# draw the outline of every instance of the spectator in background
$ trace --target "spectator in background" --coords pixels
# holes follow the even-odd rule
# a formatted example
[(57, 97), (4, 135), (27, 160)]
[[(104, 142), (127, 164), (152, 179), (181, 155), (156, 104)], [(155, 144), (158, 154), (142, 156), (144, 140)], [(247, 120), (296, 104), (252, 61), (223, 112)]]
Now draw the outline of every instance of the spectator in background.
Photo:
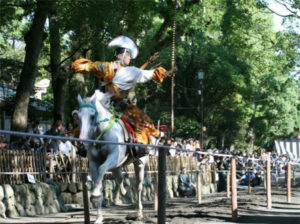
[(17, 138), (16, 142), (14, 142), (13, 141), (12, 146), (11, 148), (19, 150), (31, 150), (31, 149), (26, 138), (24, 137), (21, 137)]
[[(78, 110), (74, 110), (72, 111), (72, 115), (73, 123), (72, 121), (73, 126), (73, 130), (72, 137), (75, 138), (79, 138), (80, 133), (79, 122)], [(77, 151), (77, 153), (81, 156), (86, 157), (87, 155), (87, 151), (85, 147), (83, 145), (76, 141), (75, 141), (71, 143), (76, 147)]]
[(199, 160), (198, 165), (205, 165), (209, 164), (209, 159), (208, 155), (201, 155), (200, 160), (199, 158), (198, 162)]
[[(71, 142), (67, 140), (61, 140), (59, 144), (59, 152), (65, 155), (66, 154), (70, 154), (72, 153), (72, 149), (73, 147)], [(65, 132), (63, 135), (63, 137), (70, 137), (70, 133), (69, 135), (68, 132)]]
[(182, 151), (181, 156), (186, 156), (186, 152), (185, 151), (186, 151), (186, 147), (187, 141), (183, 139), (182, 142), (181, 146), (182, 144), (182, 148), (184, 151)]
[(186, 196), (188, 197), (192, 197), (196, 195), (195, 186), (190, 180), (187, 174), (186, 166), (181, 168), (181, 173), (178, 177), (178, 191), (180, 196), (182, 197)]
[[(214, 163), (214, 156), (212, 155), (209, 155), (208, 157), (209, 161), (208, 159), (208, 164), (210, 164)], [(214, 152), (214, 150), (210, 149), (206, 152), (212, 153), (213, 155)]]
[(0, 149), (7, 149), (7, 144), (5, 135), (2, 135), (1, 133), (0, 138)]
[(226, 176), (226, 171), (228, 168), (228, 164), (225, 162), (223, 157), (217, 157), (216, 160), (217, 167), (218, 171), (219, 179), (217, 186), (218, 192), (226, 190), (226, 185), (227, 181)]
[[(171, 146), (172, 141), (171, 138), (167, 138), (167, 140), (166, 138), (163, 145), (166, 146)], [(167, 151), (167, 155), (170, 156), (170, 150), (166, 148), (165, 150)]]
[(68, 133), (72, 133), (72, 137), (73, 135), (74, 130), (73, 123), (72, 122), (68, 122), (66, 126), (66, 130)]
[(29, 145), (31, 149), (31, 151), (42, 151), (43, 147), (42, 143), (41, 145), (41, 140), (38, 138), (31, 138), (29, 144)]
[[(63, 128), (62, 121), (60, 120), (56, 120), (51, 127), (50, 130), (47, 131), (46, 134), (47, 135), (59, 136)], [(45, 143), (44, 146), (46, 147), (47, 151), (51, 151), (51, 148), (54, 152), (58, 153), (59, 151), (59, 146), (60, 140), (48, 139), (44, 139)]]
[(45, 133), (48, 135), (60, 135), (60, 131), (61, 132), (63, 128), (62, 121), (60, 120), (58, 120), (54, 122), (51, 127), (50, 130), (49, 130)]
[(192, 143), (191, 145), (192, 140), (190, 138), (187, 142), (185, 149), (188, 150), (192, 150)]
[(32, 133), (44, 134), (45, 132), (43, 126), (41, 125), (39, 120), (41, 119), (39, 118), (33, 118), (30, 123), (29, 123), (26, 131)]
[(76, 138), (78, 138), (80, 134), (79, 123), (78, 110), (74, 110), (72, 111), (73, 127), (73, 136)]
[(196, 151), (200, 151), (201, 149), (201, 145), (199, 140), (196, 140), (195, 143), (195, 149)]
[[(29, 137), (27, 141), (27, 143), (33, 152), (34, 151), (40, 151), (43, 144), (44, 144), (44, 140), (42, 138), (34, 137)], [(27, 132), (34, 134), (44, 134), (40, 131), (42, 130), (40, 126), (40, 121), (39, 123), (38, 119), (33, 119), (30, 124), (27, 128)]]
[(169, 148), (169, 152), (170, 156), (175, 157), (176, 155), (177, 150), (175, 149), (177, 146), (178, 145), (176, 141), (174, 140), (176, 139), (172, 139), (171, 142), (171, 147), (175, 147), (170, 149)]
[(175, 146), (181, 150), (176, 150), (176, 156), (180, 156), (179, 157), (183, 155), (183, 148), (182, 144), (179, 143), (182, 141), (177, 142), (179, 141), (176, 141), (177, 146)]
[[(189, 151), (195, 151), (195, 143), (193, 139), (190, 139), (188, 142), (187, 146), (186, 144), (186, 150)], [(193, 156), (193, 152), (187, 152), (188, 157), (189, 156)]]

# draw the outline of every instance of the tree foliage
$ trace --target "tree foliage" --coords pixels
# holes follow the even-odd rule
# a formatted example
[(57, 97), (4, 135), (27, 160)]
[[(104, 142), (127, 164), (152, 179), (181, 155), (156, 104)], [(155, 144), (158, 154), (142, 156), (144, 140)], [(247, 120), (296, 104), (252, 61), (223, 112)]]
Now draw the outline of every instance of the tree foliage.
[[(201, 124), (200, 111), (204, 110), (205, 139), (216, 139), (217, 147), (228, 147), (232, 144), (245, 148), (264, 147), (270, 148), (275, 138), (294, 136), (295, 131), (299, 126), (299, 108), (297, 75), (293, 72), (299, 65), (299, 34), (290, 26), (288, 31), (275, 32), (273, 28), (272, 16), (275, 12), (271, 11), (267, 1), (248, 0), (248, 1), (233, 0), (221, 1), (177, 0), (176, 63), (175, 94), (175, 136), (186, 137), (196, 137), (200, 135)], [(121, 34), (133, 37), (140, 47), (140, 54), (137, 60), (132, 63), (136, 66), (140, 66), (156, 51), (160, 52), (159, 60), (165, 68), (170, 69), (171, 57), (172, 26), (174, 13), (174, 0), (126, 0), (122, 1), (108, 0), (66, 0), (57, 2), (57, 22), (59, 26), (58, 37), (60, 52), (60, 59), (55, 62), (59, 68), (54, 75), (50, 65), (51, 45), (51, 30), (47, 23), (44, 30), (47, 34), (39, 59), (38, 66), (37, 79), (44, 77), (51, 79), (64, 75), (66, 83), (65, 90), (65, 100), (57, 101), (57, 97), (51, 89), (44, 97), (45, 101), (65, 103), (63, 109), (67, 119), (76, 107), (76, 96), (79, 92), (83, 96), (91, 95), (100, 83), (93, 75), (71, 74), (68, 68), (72, 60), (81, 57), (85, 57), (95, 60), (113, 60), (113, 51), (105, 48), (110, 39)], [(16, 86), (20, 76), (25, 57), (24, 42), (25, 33), (30, 29), (37, 3), (35, 0), (12, 0), (0, 2), (1, 28), (0, 43), (1, 83), (9, 83)], [(169, 79), (160, 85), (152, 82), (136, 86), (138, 106), (146, 111), (153, 119), (155, 123), (159, 120), (170, 128), (170, 112), (171, 84)], [(200, 108), (199, 81), (196, 75), (201, 68), (205, 71), (204, 88), (204, 107)], [(291, 14), (287, 18), (293, 25), (298, 16), (299, 4), (295, 1), (287, 1)]]

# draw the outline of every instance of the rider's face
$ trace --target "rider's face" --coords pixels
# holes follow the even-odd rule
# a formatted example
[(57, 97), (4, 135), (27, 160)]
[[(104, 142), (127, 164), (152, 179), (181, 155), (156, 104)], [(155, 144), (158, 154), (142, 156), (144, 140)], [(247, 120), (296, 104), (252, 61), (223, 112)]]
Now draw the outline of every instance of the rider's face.
[[(126, 51), (123, 62), (125, 65), (129, 65), (131, 60), (131, 57), (129, 53), (127, 52)], [(118, 54), (118, 58), (121, 59), (122, 59), (123, 55), (124, 54)]]

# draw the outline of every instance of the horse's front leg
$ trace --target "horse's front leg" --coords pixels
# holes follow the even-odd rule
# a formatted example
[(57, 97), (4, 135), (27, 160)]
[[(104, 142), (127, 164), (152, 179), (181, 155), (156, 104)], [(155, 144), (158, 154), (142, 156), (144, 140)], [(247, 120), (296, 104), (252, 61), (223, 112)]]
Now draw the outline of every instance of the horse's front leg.
[[(97, 175), (95, 175), (95, 185), (92, 191), (91, 197), (91, 201), (98, 204), (97, 209), (97, 215), (96, 222), (94, 222), (98, 224), (102, 223), (103, 219), (102, 212), (102, 203), (103, 199), (102, 184), (105, 173), (116, 166), (115, 157), (116, 156), (109, 156), (105, 162), (97, 168)], [(97, 163), (90, 162), (90, 166), (93, 174), (93, 168), (94, 170)]]
[(110, 158), (108, 157), (106, 161), (101, 165), (98, 167), (97, 178), (93, 181), (95, 181), (95, 185), (92, 191), (91, 197), (96, 200), (97, 200), (97, 198), (101, 197), (102, 193), (103, 179), (106, 172), (111, 169), (115, 167), (116, 165), (114, 159), (115, 158), (110, 157)]
[[(103, 202), (102, 191), (100, 190), (95, 194), (93, 194), (94, 192), (94, 190), (91, 196), (90, 200), (98, 205), (97, 206), (97, 215), (95, 223), (98, 224), (99, 224), (103, 223), (102, 208), (102, 200)], [(92, 178), (95, 184), (97, 185), (98, 175), (98, 171), (99, 165), (98, 163), (91, 160), (89, 164), (92, 176)], [(102, 188), (102, 183), (100, 183), (100, 189)], [(95, 191), (95, 188), (94, 189)]]
[(140, 220), (143, 218), (143, 212), (142, 197), (142, 193), (144, 177), (144, 171), (146, 159), (146, 157), (142, 157), (141, 159), (140, 157), (140, 162), (136, 162), (134, 163), (136, 179), (137, 197), (137, 219)]

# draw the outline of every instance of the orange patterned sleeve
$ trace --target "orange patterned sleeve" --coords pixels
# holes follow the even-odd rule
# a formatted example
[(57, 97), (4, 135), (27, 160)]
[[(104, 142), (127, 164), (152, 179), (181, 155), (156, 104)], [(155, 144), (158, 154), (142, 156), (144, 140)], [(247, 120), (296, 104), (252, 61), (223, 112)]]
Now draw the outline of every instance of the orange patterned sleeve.
[(152, 77), (152, 81), (153, 80), (157, 82), (161, 82), (159, 83), (163, 82), (163, 80), (168, 76), (163, 75), (167, 72), (166, 71), (163, 67), (159, 67), (157, 68), (156, 68)]
[(111, 63), (107, 62), (98, 62), (100, 61), (93, 62), (90, 60), (83, 58), (82, 58), (74, 61), (71, 66), (71, 70), (74, 72), (79, 72), (84, 74), (91, 73), (96, 75), (97, 77), (102, 78), (106, 76), (106, 75), (110, 75), (112, 74), (107, 74), (107, 71), (110, 66), (108, 65)]

